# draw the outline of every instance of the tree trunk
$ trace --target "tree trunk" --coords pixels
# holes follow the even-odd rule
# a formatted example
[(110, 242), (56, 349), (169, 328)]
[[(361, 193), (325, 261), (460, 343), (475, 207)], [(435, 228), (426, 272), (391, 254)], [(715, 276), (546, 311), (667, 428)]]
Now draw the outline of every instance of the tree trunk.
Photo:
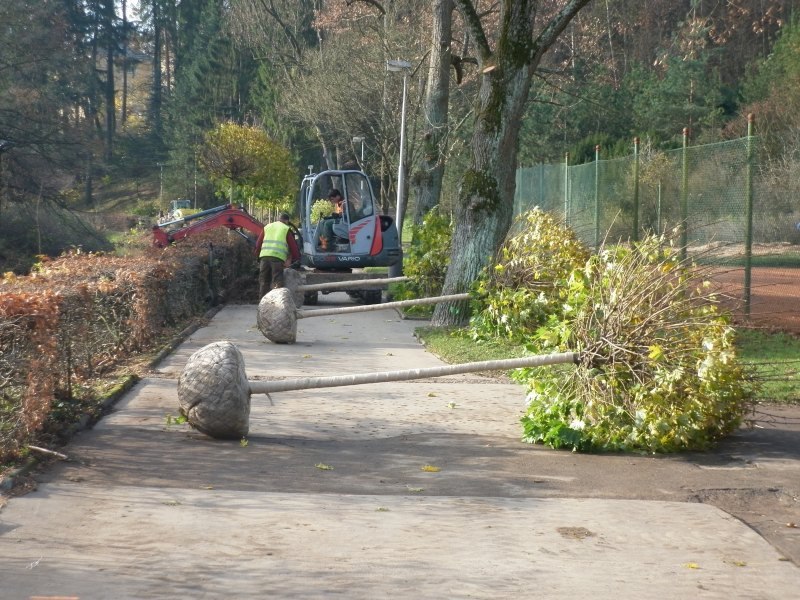
[(153, 8), (154, 45), (153, 60), (153, 75), (151, 105), (151, 118), (154, 130), (157, 134), (161, 133), (162, 80), (161, 49), (161, 39), (162, 35), (161, 16), (159, 10), (159, 1), (153, 0), (152, 6)]
[(106, 53), (106, 70), (105, 93), (106, 117), (105, 145), (104, 160), (108, 163), (113, 159), (113, 147), (116, 119), (114, 65), (114, 50), (115, 44), (114, 27), (115, 13), (114, 0), (106, 0), (104, 22)]
[(90, 151), (86, 158), (84, 185), (84, 205), (88, 207), (93, 207), (93, 159)]
[(120, 120), (124, 131), (127, 120), (128, 69), (128, 34), (127, 7), (126, 0), (122, 0), (121, 8), (122, 12), (123, 43), (122, 70), (121, 110)]
[[(519, 133), (523, 113), (528, 99), (532, 76), (542, 57), (572, 19), (590, 0), (569, 0), (555, 17), (543, 27), (537, 38), (533, 38), (534, 20), (539, 4), (537, 0), (506, 0), (500, 4), (497, 41), (492, 51), (472, 0), (455, 0), (477, 45), (481, 84), (475, 108), (475, 125), (472, 141), (471, 167), (465, 172), (460, 189), (449, 265), (442, 291), (443, 295), (466, 292), (501, 245), (512, 222)], [(463, 325), (469, 317), (467, 302), (437, 304), (431, 323), (437, 326)]]
[[(320, 127), (315, 127), (316, 134), (323, 151), (323, 156), (325, 163), (325, 168), (328, 170), (332, 170), (336, 169), (336, 162), (334, 154), (335, 149), (331, 149), (327, 143), (324, 133)], [(315, 169), (316, 171), (316, 164)]]
[(169, 92), (172, 88), (172, 69), (171, 64), (172, 60), (171, 51), (171, 41), (170, 28), (165, 26), (163, 33), (164, 41), (164, 52), (165, 58), (164, 62), (165, 70), (165, 89)]
[(451, 64), (451, 41), (453, 0), (438, 0), (434, 3), (433, 12), (434, 20), (430, 62), (425, 105), (426, 123), (423, 138), (422, 154), (418, 169), (411, 180), (415, 200), (414, 224), (419, 227), (425, 215), (440, 202), (445, 163), (443, 146), (446, 145), (449, 96), (449, 71)]

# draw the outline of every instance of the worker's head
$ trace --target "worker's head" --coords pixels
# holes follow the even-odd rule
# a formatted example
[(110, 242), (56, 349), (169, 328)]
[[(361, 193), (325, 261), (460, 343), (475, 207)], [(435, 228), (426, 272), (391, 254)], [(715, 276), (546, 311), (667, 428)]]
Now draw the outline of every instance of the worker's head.
[(341, 192), (337, 189), (333, 189), (330, 193), (328, 199), (335, 204), (338, 204), (342, 202), (343, 198)]
[(290, 216), (286, 213), (284, 212), (279, 215), (279, 220), (284, 223), (288, 223), (290, 219)]

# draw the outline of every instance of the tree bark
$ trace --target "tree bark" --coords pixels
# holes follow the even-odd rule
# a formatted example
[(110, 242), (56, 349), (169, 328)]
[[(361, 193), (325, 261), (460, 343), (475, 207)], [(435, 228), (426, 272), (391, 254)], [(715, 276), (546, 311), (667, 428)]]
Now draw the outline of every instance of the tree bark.
[(121, 8), (122, 14), (123, 47), (122, 52), (122, 79), (121, 102), (121, 111), (120, 120), (124, 131), (127, 120), (128, 71), (128, 45), (129, 37), (127, 15), (127, 0), (122, 0)]
[(153, 12), (153, 36), (154, 40), (153, 65), (153, 75), (151, 105), (151, 118), (154, 130), (157, 134), (161, 134), (162, 128), (161, 109), (162, 105), (162, 67), (161, 63), (162, 59), (161, 55), (162, 19), (159, 9), (159, 4), (157, 0), (154, 0), (152, 4)]
[(114, 31), (115, 11), (114, 0), (105, 0), (104, 11), (104, 27), (106, 50), (106, 75), (105, 88), (106, 122), (104, 158), (107, 164), (113, 159), (113, 146), (116, 122), (115, 89), (114, 73), (115, 39)]
[[(456, 211), (456, 221), (451, 248), (450, 262), (442, 291), (443, 296), (467, 291), (502, 243), (512, 222), (519, 133), (523, 113), (528, 99), (532, 75), (542, 58), (572, 19), (590, 0), (568, 0), (557, 15), (543, 27), (535, 40), (533, 36), (535, 18), (540, 2), (536, 0), (505, 0), (501, 1), (496, 46), (491, 48), (472, 0), (455, 0), (476, 43), (481, 80), (480, 90), (476, 102), (471, 164), (462, 181)], [(438, 303), (431, 322), (436, 326), (463, 325), (469, 317), (467, 302)]]
[(419, 167), (412, 179), (412, 187), (415, 198), (414, 224), (419, 226), (425, 216), (440, 200), (444, 170), (444, 148), (447, 138), (448, 107), (449, 103), (449, 71), (451, 63), (452, 13), (454, 9), (453, 0), (437, 0), (433, 7), (433, 34), (430, 51), (430, 65), (425, 103), (425, 130), (423, 134), (423, 145)]

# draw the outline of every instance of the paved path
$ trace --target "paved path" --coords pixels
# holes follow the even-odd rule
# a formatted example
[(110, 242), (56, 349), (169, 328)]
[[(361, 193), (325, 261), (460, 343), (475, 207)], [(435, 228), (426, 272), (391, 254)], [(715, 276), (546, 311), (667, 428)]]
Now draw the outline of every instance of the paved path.
[[(177, 415), (176, 380), (189, 354), (213, 340), (230, 339), (242, 350), (250, 378), (343, 374), (441, 365), (412, 335), (417, 322), (402, 321), (394, 311), (300, 320), (296, 345), (271, 345), (255, 327), (255, 306), (228, 306), (122, 398), (115, 411), (64, 449), (71, 459), (38, 474), (38, 490), (9, 501), (0, 513), (0, 597), (69, 596), (82, 598), (512, 598), (796, 598), (800, 587), (798, 530), (785, 526), (798, 507), (798, 428), (776, 429), (780, 445), (762, 431), (744, 432), (714, 454), (670, 457), (577, 455), (519, 443), (523, 396), (518, 386), (476, 376), (292, 392), (254, 397), (247, 443), (211, 440), (183, 425), (168, 424), (168, 415)], [(342, 293), (321, 297), (320, 305), (346, 300)], [(713, 504), (749, 520), (751, 527)]]

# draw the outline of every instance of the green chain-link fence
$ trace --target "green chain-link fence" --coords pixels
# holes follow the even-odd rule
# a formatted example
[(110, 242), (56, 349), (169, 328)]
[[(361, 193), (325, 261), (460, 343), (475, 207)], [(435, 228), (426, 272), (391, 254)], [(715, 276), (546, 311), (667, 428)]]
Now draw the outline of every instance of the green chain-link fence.
[(589, 247), (596, 248), (601, 244), (639, 239), (649, 233), (673, 233), (683, 252), (697, 262), (712, 267), (714, 279), (739, 313), (757, 324), (766, 324), (800, 332), (800, 208), (800, 201), (790, 176), (777, 174), (774, 168), (761, 169), (756, 156), (756, 137), (749, 135), (744, 138), (713, 144), (690, 146), (685, 142), (683, 148), (670, 151), (641, 151), (637, 140), (629, 157), (571, 166), (566, 159), (562, 164), (544, 164), (518, 169), (514, 211), (518, 214), (536, 206), (560, 216)]

